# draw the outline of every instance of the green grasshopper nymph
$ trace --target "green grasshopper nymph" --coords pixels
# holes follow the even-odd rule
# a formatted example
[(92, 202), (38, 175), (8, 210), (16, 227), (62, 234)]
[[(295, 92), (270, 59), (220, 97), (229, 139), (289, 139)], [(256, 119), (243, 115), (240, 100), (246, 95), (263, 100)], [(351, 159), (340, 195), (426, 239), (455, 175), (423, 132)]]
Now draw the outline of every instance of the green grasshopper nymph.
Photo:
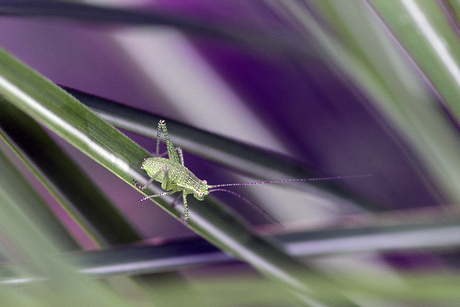
[[(169, 137), (166, 125), (165, 120), (160, 120), (158, 124), (157, 134), (156, 151), (155, 157), (146, 158), (142, 164), (141, 169), (145, 170), (150, 179), (144, 186), (139, 185), (136, 180), (133, 180), (137, 188), (144, 191), (154, 181), (161, 183), (161, 187), (165, 192), (159, 194), (147, 196), (139, 200), (141, 202), (151, 198), (164, 196), (173, 194), (177, 192), (182, 192), (184, 208), (184, 217), (183, 221), (187, 224), (189, 218), (188, 207), (186, 198), (188, 194), (193, 194), (195, 198), (201, 201), (210, 193), (220, 191), (230, 193), (237, 196), (250, 203), (252, 203), (235, 192), (220, 188), (222, 187), (267, 184), (308, 181), (329, 180), (345, 178), (371, 176), (367, 175), (344, 176), (300, 179), (275, 180), (270, 181), (243, 183), (236, 183), (212, 185), (208, 185), (206, 180), (201, 180), (190, 171), (184, 164), (183, 152), (180, 147), (175, 148)], [(163, 132), (167, 148), (169, 159), (161, 157), (159, 153), (160, 145), (161, 132)]]

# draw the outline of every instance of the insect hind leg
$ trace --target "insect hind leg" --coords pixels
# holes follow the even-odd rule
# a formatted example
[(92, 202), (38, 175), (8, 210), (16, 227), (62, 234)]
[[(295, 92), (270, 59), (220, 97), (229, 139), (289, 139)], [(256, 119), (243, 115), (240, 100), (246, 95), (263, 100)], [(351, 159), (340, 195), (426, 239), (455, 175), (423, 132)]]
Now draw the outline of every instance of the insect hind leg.
[(182, 150), (180, 147), (178, 147), (176, 148), (179, 155), (179, 160), (182, 166), (185, 166), (184, 163), (183, 151)]
[(156, 145), (156, 149), (155, 156), (158, 157), (160, 156), (159, 151), (160, 147), (161, 133), (161, 127), (162, 121), (164, 124), (164, 120), (160, 120), (158, 124), (157, 130)]
[(182, 194), (183, 198), (184, 212), (184, 217), (182, 218), (181, 219), (183, 223), (187, 225), (188, 224), (189, 216), (187, 200), (187, 194), (185, 193)]
[[(162, 157), (166, 155), (168, 155), (168, 151), (167, 151), (165, 152), (164, 152), (158, 155), (159, 156), (155, 155), (155, 157)], [(179, 147), (175, 147), (175, 149), (179, 154), (180, 157), (181, 155), (182, 149)], [(183, 158), (182, 156), (182, 160), (183, 162)]]
[(159, 121), (157, 131), (156, 155), (159, 156), (159, 151), (161, 135), (161, 130), (163, 133), (164, 137), (167, 148), (169, 159), (178, 162), (180, 162), (175, 148), (169, 137), (169, 133), (168, 133), (165, 121), (163, 119)]

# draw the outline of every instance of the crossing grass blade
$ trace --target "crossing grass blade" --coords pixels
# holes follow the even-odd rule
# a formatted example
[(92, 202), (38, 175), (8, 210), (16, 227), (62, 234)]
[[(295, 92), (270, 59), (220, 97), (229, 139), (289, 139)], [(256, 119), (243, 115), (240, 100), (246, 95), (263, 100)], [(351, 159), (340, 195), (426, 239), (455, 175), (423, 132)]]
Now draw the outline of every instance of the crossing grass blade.
[[(0, 49), (0, 93), (8, 103), (11, 103), (48, 128), (131, 185), (133, 179), (140, 181), (144, 177), (139, 166), (148, 153), (117, 130), (108, 124), (63, 90)], [(247, 262), (294, 293), (293, 297), (300, 301), (310, 300), (326, 302), (332, 299), (326, 294), (335, 287), (332, 282), (325, 282), (322, 287), (309, 289), (308, 277), (328, 280), (323, 274), (299, 262), (268, 241), (256, 235), (233, 215), (216, 204), (208, 201), (198, 204), (190, 202), (192, 209), (190, 228), (223, 250)], [(172, 207), (165, 200), (159, 199), (155, 202), (179, 219), (181, 211)], [(343, 301), (349, 301), (344, 295)]]

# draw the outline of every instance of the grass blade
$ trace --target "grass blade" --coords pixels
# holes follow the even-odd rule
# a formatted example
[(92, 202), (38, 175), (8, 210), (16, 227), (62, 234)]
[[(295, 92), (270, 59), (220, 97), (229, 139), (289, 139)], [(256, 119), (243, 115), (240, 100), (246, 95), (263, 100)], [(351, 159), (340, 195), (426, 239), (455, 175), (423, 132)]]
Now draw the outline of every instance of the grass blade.
[[(0, 70), (2, 74), (0, 78), (0, 93), (5, 99), (43, 124), (122, 179), (132, 185), (133, 178), (141, 182), (145, 180), (138, 167), (148, 153), (93, 113), (86, 107), (55, 85), (1, 50), (0, 55)], [(248, 262), (263, 273), (273, 278), (293, 292), (296, 298), (304, 302), (314, 300), (325, 302), (331, 301), (329, 292), (336, 288), (330, 283), (325, 281), (326, 286), (318, 287), (312, 290), (308, 285), (308, 278), (327, 279), (322, 274), (301, 264), (296, 260), (286, 254), (279, 248), (251, 232), (246, 226), (220, 207), (213, 204), (208, 200), (202, 205), (198, 205), (192, 198), (190, 202), (191, 212), (191, 219), (190, 228), (220, 248)], [(163, 208), (178, 218), (180, 214), (177, 209), (170, 206), (165, 200), (155, 199)], [(349, 301), (343, 296), (343, 301)]]
[(99, 190), (74, 163), (54, 142), (41, 127), (32, 118), (4, 100), (0, 99), (0, 126), (11, 145), (34, 172), (39, 179), (81, 226), (86, 229), (99, 244), (108, 244), (128, 243), (142, 239), (128, 223), (118, 209), (113, 206)]

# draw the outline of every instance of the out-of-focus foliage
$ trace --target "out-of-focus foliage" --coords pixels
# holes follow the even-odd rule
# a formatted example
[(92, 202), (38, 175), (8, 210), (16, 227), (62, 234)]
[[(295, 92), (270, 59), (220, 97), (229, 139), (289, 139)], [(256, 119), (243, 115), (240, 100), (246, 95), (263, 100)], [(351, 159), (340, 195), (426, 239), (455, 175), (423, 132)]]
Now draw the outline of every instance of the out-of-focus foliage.
[[(90, 96), (92, 110), (4, 50), (0, 51), (0, 239), (0, 299), (2, 306), (239, 306), (298, 306), (395, 306), (456, 306), (460, 300), (458, 292), (459, 279), (453, 268), (458, 267), (458, 242), (442, 239), (450, 228), (456, 239), (460, 178), (459, 105), (460, 83), (458, 2), (445, 0), (355, 1), (209, 1), (159, 1), (147, 10), (127, 11), (62, 1), (0, 1), (0, 14), (24, 18), (32, 16), (52, 20), (56, 17), (81, 22), (171, 27), (190, 35), (189, 52), (212, 68), (219, 81), (220, 94), (235, 102), (235, 96), (245, 97), (249, 109), (258, 115), (248, 122), (274, 122), (272, 129), (295, 159), (174, 122), (178, 143), (197, 155), (259, 178), (281, 175), (316, 173), (334, 176), (349, 172), (373, 174), (369, 180), (315, 186), (321, 190), (302, 187), (310, 199), (325, 198), (320, 208), (332, 208), (328, 222), (305, 223), (295, 215), (297, 201), (287, 196), (266, 205), (273, 212), (291, 211), (284, 230), (276, 224), (273, 231), (292, 235), (284, 246), (273, 237), (263, 236), (237, 213), (232, 200), (217, 201), (210, 196), (202, 203), (189, 197), (191, 212), (190, 229), (224, 252), (250, 265), (232, 263), (215, 268), (211, 264), (230, 261), (229, 256), (216, 252), (198, 253), (204, 246), (189, 246), (190, 255), (182, 255), (159, 239), (157, 254), (143, 259), (131, 247), (151, 243), (127, 211), (138, 210), (137, 203), (124, 212), (112, 203), (53, 139), (59, 137), (111, 172), (109, 181), (117, 177), (132, 186), (132, 180), (147, 181), (139, 167), (148, 152), (105, 121), (147, 136), (155, 136), (156, 121), (150, 124), (151, 114), (138, 110), (126, 116), (123, 107), (110, 109)], [(93, 249), (119, 249), (126, 252), (104, 272), (81, 267), (72, 253), (79, 252), (102, 263), (115, 253), (93, 253), (83, 250), (87, 240)], [(230, 108), (209, 115), (197, 104), (180, 110), (181, 102), (167, 115), (193, 123), (200, 123), (224, 113), (237, 114)], [(171, 207), (174, 198), (154, 198), (155, 203), (179, 221), (182, 204)], [(314, 259), (297, 259), (309, 253), (287, 248), (294, 245), (301, 251), (303, 245), (321, 250)], [(402, 218), (385, 219), (384, 211), (413, 208), (413, 212), (401, 212)], [(166, 65), (167, 70), (187, 74), (190, 67)], [(196, 95), (199, 90), (185, 86), (186, 97)], [(331, 256), (346, 251), (359, 254), (354, 257)], [(187, 165), (193, 165), (199, 158), (186, 156)], [(436, 208), (422, 217), (421, 207)], [(373, 250), (362, 247), (374, 237)], [(318, 225), (328, 228), (325, 232), (311, 230)], [(165, 80), (156, 80), (162, 89), (166, 93)], [(412, 244), (407, 238), (427, 241)], [(158, 185), (146, 193), (159, 193)], [(160, 223), (151, 215), (148, 223)], [(202, 175), (213, 172), (200, 167)], [(197, 67), (197, 80), (204, 71)], [(233, 96), (224, 89), (233, 89)]]

